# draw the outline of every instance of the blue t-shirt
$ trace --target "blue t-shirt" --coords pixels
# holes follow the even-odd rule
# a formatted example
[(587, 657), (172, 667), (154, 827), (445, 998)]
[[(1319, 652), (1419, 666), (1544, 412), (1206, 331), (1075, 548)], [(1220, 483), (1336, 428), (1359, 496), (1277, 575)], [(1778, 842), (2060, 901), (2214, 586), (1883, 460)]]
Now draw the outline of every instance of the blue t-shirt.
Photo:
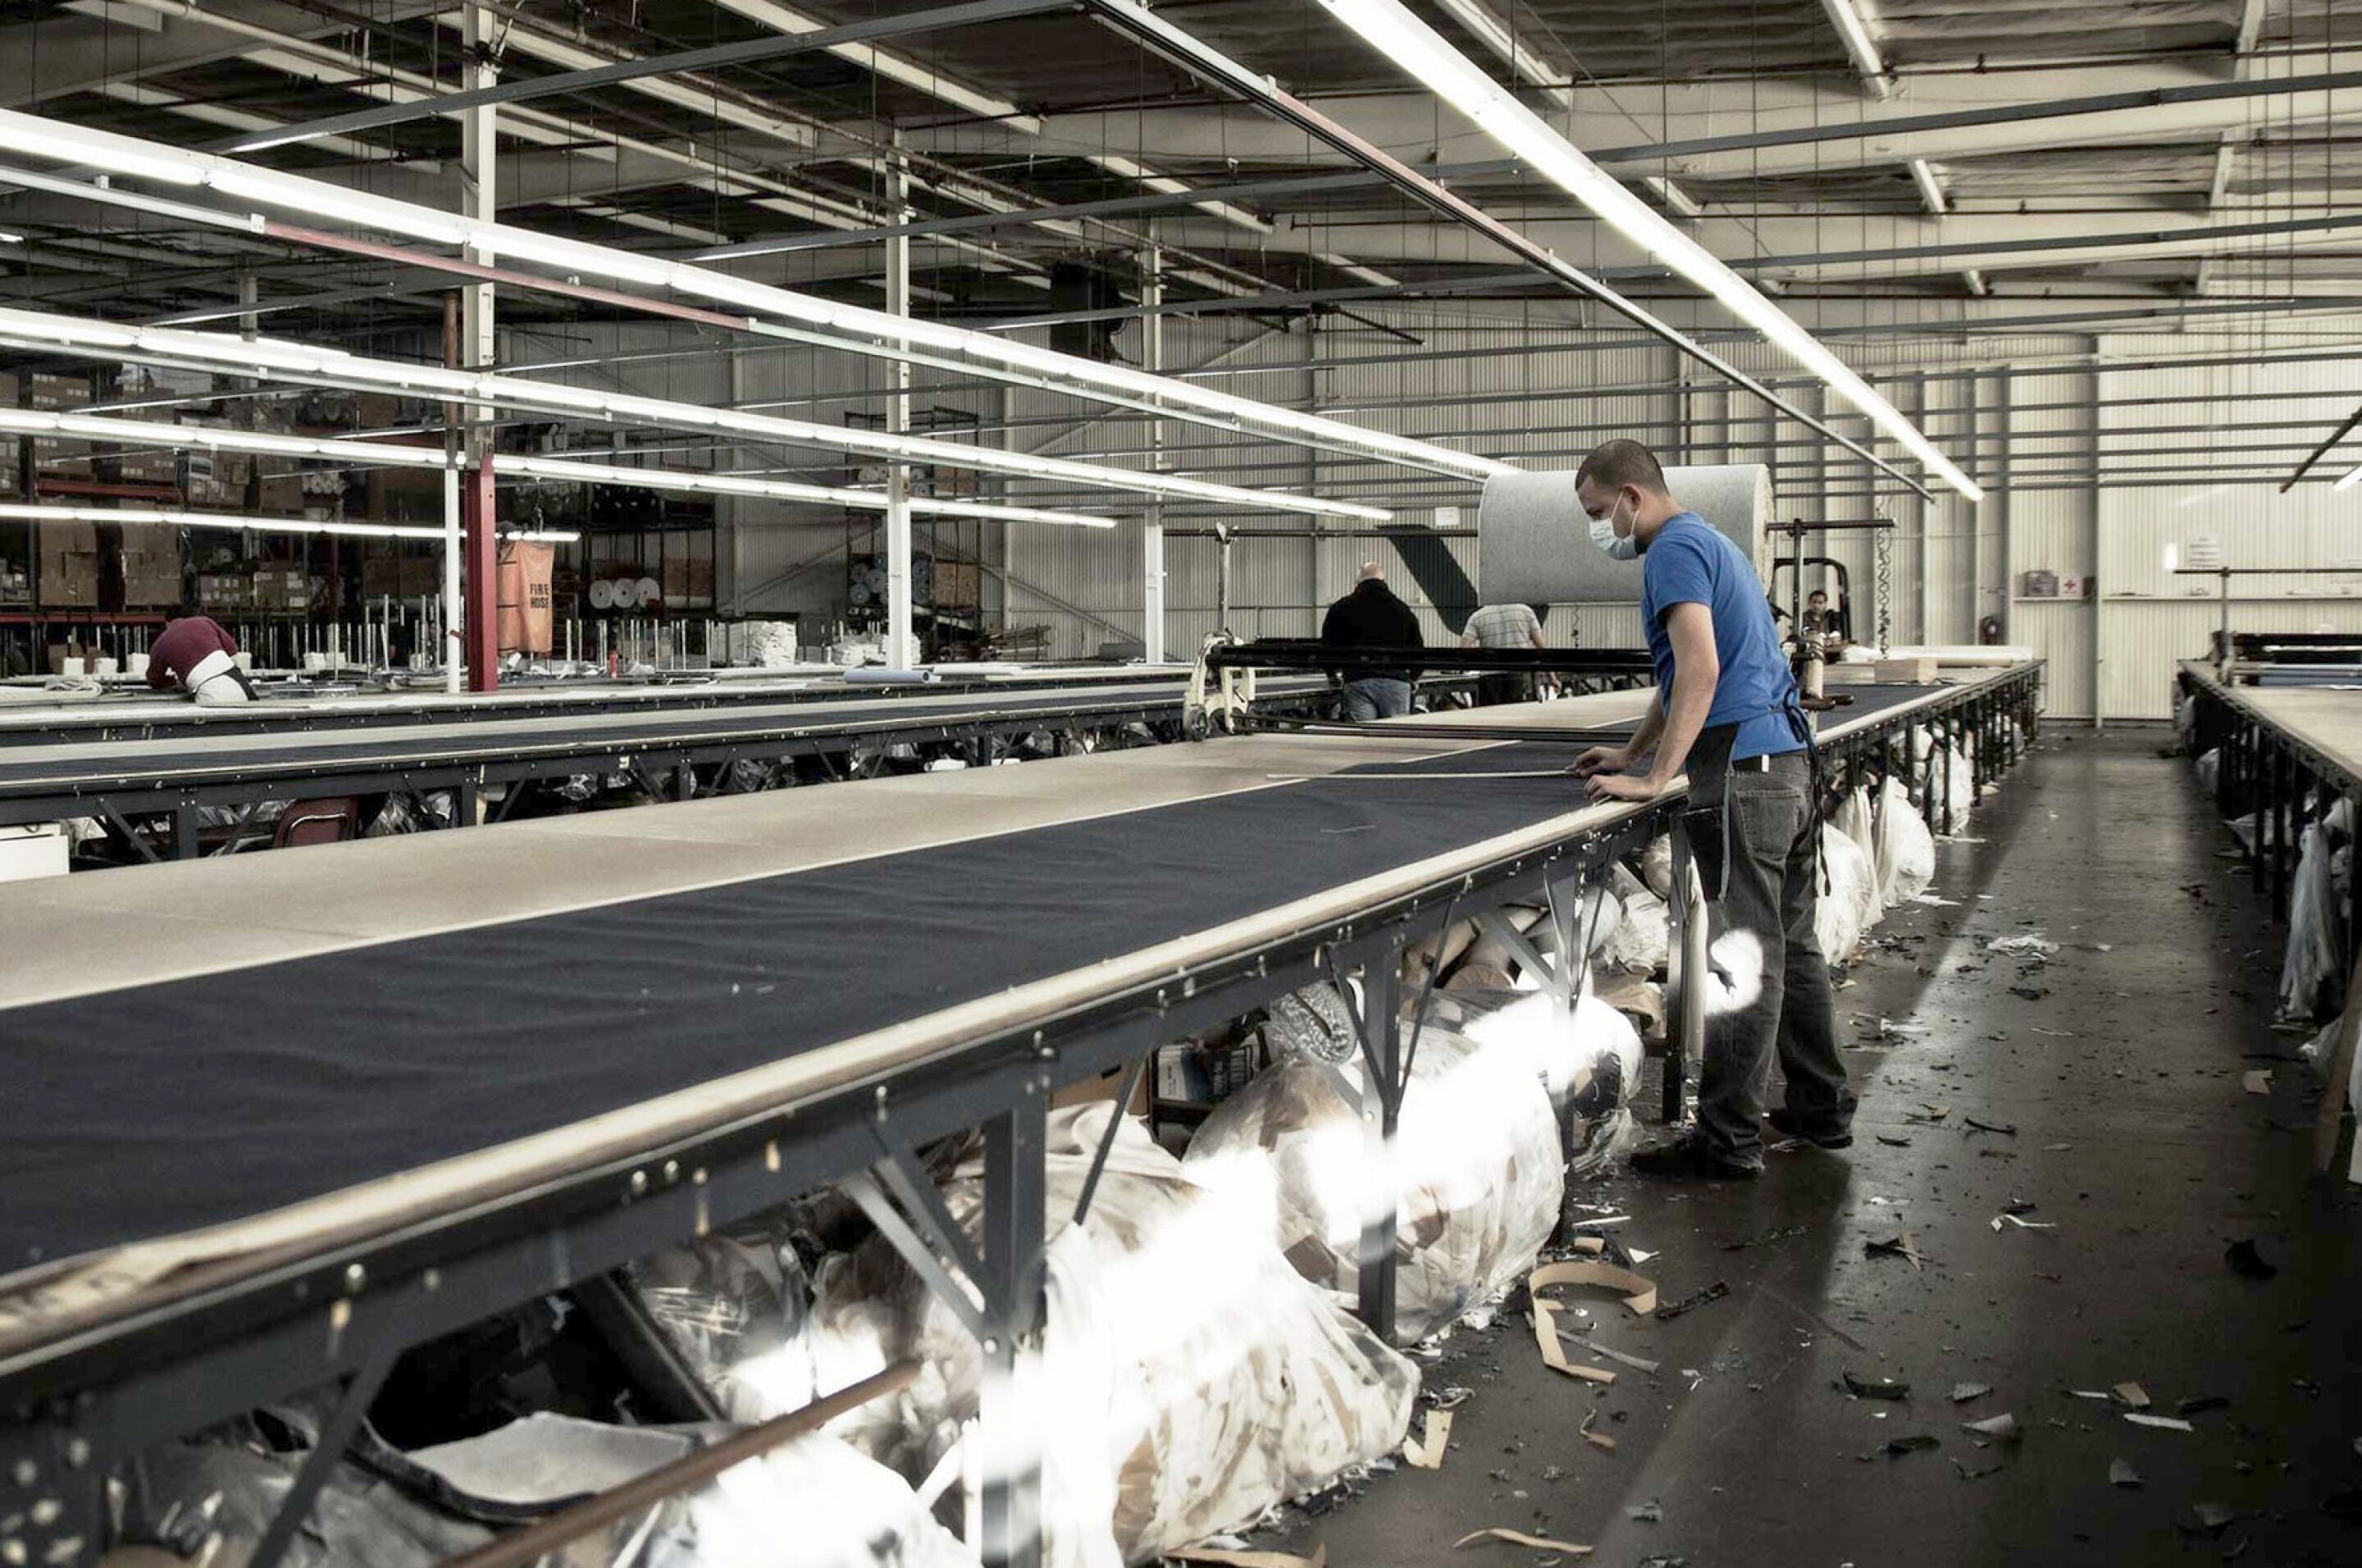
[(1689, 511), (1670, 517), (1643, 553), (1642, 616), (1661, 700), (1669, 704), (1676, 679), (1672, 645), (1661, 617), (1673, 604), (1705, 603), (1711, 614), (1720, 672), (1706, 725), (1738, 724), (1731, 760), (1799, 751), (1805, 745), (1790, 714), (1795, 704), (1794, 683), (1762, 589), (1751, 564), (1733, 541)]

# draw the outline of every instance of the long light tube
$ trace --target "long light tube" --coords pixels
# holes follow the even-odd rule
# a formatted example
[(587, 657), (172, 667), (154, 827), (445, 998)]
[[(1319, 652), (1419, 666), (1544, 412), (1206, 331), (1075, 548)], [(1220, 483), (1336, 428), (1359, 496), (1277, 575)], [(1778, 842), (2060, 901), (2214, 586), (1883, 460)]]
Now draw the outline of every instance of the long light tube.
[(1763, 294), (1592, 161), (1396, 0), (1320, 0), (1326, 8), (1501, 144), (1654, 258), (1708, 293), (1824, 382), (1945, 482), (1973, 502), (1983, 492), (1889, 402)]
[(441, 541), (445, 536), (440, 528), (159, 509), (127, 509), (0, 503), (0, 518), (44, 522), (165, 525), (277, 533), (414, 539)]
[(734, 433), (791, 444), (864, 452), (940, 465), (1277, 511), (1385, 522), (1393, 515), (1384, 509), (1278, 491), (1245, 489), (1174, 475), (1112, 468), (934, 438), (829, 425), (773, 415), (592, 390), (528, 379), (365, 358), (332, 348), (245, 340), (235, 336), (162, 328), (132, 328), (86, 319), (0, 308), (0, 340), (53, 343), (105, 356), (148, 352), (176, 362), (216, 365), (235, 373), (387, 385), (478, 403), (570, 408), (586, 414), (684, 428)]
[(724, 302), (746, 310), (818, 325), (878, 340), (877, 346), (849, 341), (842, 346), (855, 352), (875, 352), (878, 345), (916, 344), (960, 354), (982, 365), (1021, 366), (1042, 370), (1084, 389), (1100, 388), (1155, 398), (1188, 417), (1215, 416), (1290, 433), (1367, 455), (1473, 480), (1514, 470), (1514, 465), (1396, 435), (1337, 422), (1192, 383), (1044, 349), (999, 336), (823, 300), (690, 264), (493, 223), (462, 219), (436, 209), (363, 193), (310, 178), (1, 109), (0, 147), (182, 184), (207, 183), (240, 200), (336, 217), (434, 243), (463, 243), (480, 253), (525, 259), (577, 273), (594, 273)]
[[(78, 438), (130, 446), (201, 448), (349, 464), (441, 469), (448, 462), (441, 448), (388, 443), (299, 436), (132, 420), (115, 416), (0, 408), (0, 433)], [(727, 493), (884, 511), (887, 499), (881, 491), (810, 485), (756, 477), (583, 462), (527, 455), (494, 454), (495, 473), (666, 491)], [(1118, 525), (1111, 518), (1056, 510), (916, 496), (911, 502), (914, 513), (1106, 529)]]
[(1932, 215), (1941, 216), (1949, 214), (1949, 203), (1931, 167), (1925, 159), (1914, 158), (1908, 161), (1909, 171), (1924, 204)]
[(2334, 484), (2333, 488), (2336, 491), (2344, 491), (2362, 483), (2362, 466), (2357, 466), (2342, 476)]
[[(721, 493), (841, 505), (855, 509), (885, 512), (889, 501), (883, 491), (812, 485), (740, 475), (653, 469), (520, 455), (495, 455), (495, 472), (574, 482), (602, 483), (679, 491)], [(912, 513), (1109, 529), (1117, 525), (1113, 519), (1067, 512), (913, 496), (910, 502)]]

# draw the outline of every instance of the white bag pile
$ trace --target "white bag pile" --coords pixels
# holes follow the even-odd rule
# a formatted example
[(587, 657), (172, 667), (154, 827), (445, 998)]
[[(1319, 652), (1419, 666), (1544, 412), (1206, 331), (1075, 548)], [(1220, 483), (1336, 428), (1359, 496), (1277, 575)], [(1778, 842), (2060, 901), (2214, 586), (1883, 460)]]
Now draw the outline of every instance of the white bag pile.
[(1935, 865), (1934, 837), (1912, 801), (1908, 789), (1899, 778), (1888, 778), (1882, 786), (1877, 812), (1874, 862), (1882, 900), (1888, 908), (1899, 907), (1926, 890), (1933, 879)]
[(2343, 886), (2351, 869), (2345, 847), (2353, 836), (2351, 802), (2341, 798), (2330, 809), (2323, 820), (2303, 829), (2290, 898), (2288, 940), (2278, 990), (2278, 1014), (2284, 1020), (2308, 1022), (2341, 1005), (2344, 977), (2340, 967), (2337, 937), (2338, 912), (2347, 904)]
[(1842, 798), (1829, 824), (1864, 854), (1869, 868), (1861, 929), (1865, 932), (1877, 924), (1886, 911), (1882, 881), (1877, 871), (1877, 830), (1868, 790), (1859, 787)]
[(1844, 964), (1861, 942), (1871, 924), (1872, 900), (1878, 896), (1871, 856), (1849, 835), (1825, 823), (1822, 831), (1823, 859), (1827, 879), (1821, 889), (1816, 913), (1817, 944), (1828, 964)]
[(1670, 911), (1664, 899), (1653, 892), (1619, 865), (1612, 872), (1614, 897), (1620, 909), (1619, 918), (1596, 954), (1598, 963), (1632, 973), (1650, 974), (1665, 968), (1669, 956)]
[[(1066, 1224), (1112, 1106), (1100, 1102), (1052, 1112), (1049, 1128), (1050, 1295), (1038, 1388), (1025, 1393), (1047, 1433), (1043, 1469), (1050, 1563), (1073, 1568), (1142, 1560), (1233, 1528), (1397, 1446), (1408, 1426), (1418, 1371), (1301, 1277), (1230, 1198), (1200, 1186), (1134, 1121), (1125, 1118), (1085, 1226)], [(981, 1364), (977, 1343), (880, 1237), (821, 1266), (811, 1327), (814, 1359), (824, 1386), (842, 1386), (906, 1356), (928, 1369), (908, 1391), (849, 1415), (831, 1430), (914, 1481), (936, 1470), (978, 1410)], [(981, 1165), (959, 1165), (943, 1190), (952, 1215), (972, 1229), (981, 1207)]]
[[(1473, 992), (1438, 993), (1424, 1027), (1404, 1024), (1418, 1036), (1397, 1129), (1397, 1333), (1411, 1342), (1446, 1326), (1529, 1271), (1560, 1216), (1563, 1162), (1547, 1081), (1551, 1051), (1574, 1054), (1573, 1030), (1546, 1025), (1552, 1003), (1543, 993), (1507, 993), (1507, 1000), (1531, 999), (1537, 1010), (1485, 1044), (1441, 1019), (1473, 1017)], [(1233, 1196), (1303, 1277), (1349, 1301), (1356, 1285), (1368, 1155), (1362, 1108), (1365, 1077), (1360, 1064), (1295, 1060), (1278, 1065), (1218, 1107), (1194, 1138), (1183, 1166), (1192, 1178)], [(1571, 1092), (1581, 1069), (1570, 1060), (1555, 1068)]]

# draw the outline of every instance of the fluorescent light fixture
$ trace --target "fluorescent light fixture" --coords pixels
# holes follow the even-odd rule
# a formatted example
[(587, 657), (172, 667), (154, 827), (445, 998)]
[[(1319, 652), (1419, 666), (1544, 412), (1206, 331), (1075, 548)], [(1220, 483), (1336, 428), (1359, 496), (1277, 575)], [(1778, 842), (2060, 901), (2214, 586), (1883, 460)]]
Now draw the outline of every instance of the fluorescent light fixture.
[(0, 308), (0, 331), (16, 337), (63, 344), (127, 347), (138, 341), (139, 332), (135, 328), (94, 320)]
[(2333, 488), (2336, 491), (2344, 491), (2362, 483), (2362, 466), (2357, 466), (2345, 473), (2336, 481)]
[[(578, 482), (607, 483), (643, 489), (723, 493), (836, 505), (883, 513), (889, 500), (881, 491), (811, 485), (749, 476), (625, 467), (537, 457), (495, 455), (495, 472)], [(1059, 511), (914, 496), (910, 501), (911, 513), (1106, 529), (1116, 526), (1114, 519)]]
[(1946, 457), (1895, 407), (1763, 294), (1592, 161), (1395, 0), (1320, 0), (1323, 6), (1537, 171), (1548, 177), (1654, 258), (1708, 293), (1823, 381), (1941, 480), (1972, 501), (1981, 499), (1982, 491)]
[(19, 245), (26, 243), (26, 237), (20, 234), (6, 231), (0, 231), (0, 244)]
[(1888, 96), (1893, 87), (1881, 51), (1854, 0), (1822, 0), (1823, 7), (1855, 67), (1873, 94), (1882, 99)]
[(505, 258), (521, 258), (562, 269), (569, 273), (607, 276), (652, 286), (670, 284), (680, 265), (666, 259), (499, 225), (477, 225), (468, 232), (468, 243), (480, 252)]
[(177, 152), (161, 145), (13, 111), (0, 110), (0, 145), (12, 152), (89, 166), (106, 171), (183, 186), (196, 186), (203, 179), (206, 155)]
[(436, 527), (382, 525), (155, 509), (28, 505), (0, 503), (0, 518), (41, 522), (101, 523), (168, 525), (308, 535), (443, 540), (445, 531)]
[(469, 231), (464, 220), (411, 204), (377, 197), (315, 181), (225, 160), (207, 170), (204, 183), (229, 196), (267, 205), (290, 207), (308, 216), (340, 220), (359, 226), (393, 231), (430, 242), (455, 245), (465, 239)]
[(1949, 203), (1926, 160), (1914, 157), (1908, 162), (1908, 169), (1923, 203), (1930, 214), (1937, 216), (1946, 215), (1949, 211)]
[[(541, 262), (574, 273), (591, 273), (680, 292), (878, 340), (844, 342), (848, 351), (891, 356), (891, 344), (951, 351), (982, 366), (1026, 362), (1065, 383), (1055, 390), (1087, 397), (1103, 388), (1152, 397), (1178, 417), (1232, 429), (1245, 424), (1292, 432), (1336, 447), (1470, 480), (1517, 470), (1511, 463), (1308, 415), (1215, 389), (1013, 343), (1004, 337), (857, 306), (843, 305), (696, 266), (454, 215), (300, 176), (8, 111), (0, 111), (0, 146), (70, 159), (122, 172), (143, 172), (150, 164), (183, 183), (207, 180), (229, 194), (303, 211), (324, 213), (416, 237), (465, 244), (483, 253)], [(1462, 62), (1480, 89), (1492, 85)]]
[[(936, 438), (858, 429), (654, 398), (606, 393), (536, 380), (372, 360), (334, 350), (318, 350), (318, 368), (286, 371), (287, 379), (361, 380), (429, 390), (452, 401), (500, 405), (569, 407), (681, 429), (733, 432), (794, 445), (875, 453), (887, 458), (971, 469), (1060, 480), (1105, 489), (1180, 497), (1262, 509), (1384, 522), (1393, 515), (1384, 509), (1273, 491), (1245, 489), (1166, 474), (1109, 467)], [(164, 329), (112, 328), (116, 356), (134, 361), (148, 354), (182, 364), (216, 365), (236, 373), (255, 373), (255, 347), (237, 336)], [(109, 325), (0, 309), (0, 341), (13, 337), (76, 345), (99, 337)]]
[(543, 543), (575, 543), (581, 537), (579, 532), (561, 530), (516, 530), (498, 532), (497, 537), (503, 541)]

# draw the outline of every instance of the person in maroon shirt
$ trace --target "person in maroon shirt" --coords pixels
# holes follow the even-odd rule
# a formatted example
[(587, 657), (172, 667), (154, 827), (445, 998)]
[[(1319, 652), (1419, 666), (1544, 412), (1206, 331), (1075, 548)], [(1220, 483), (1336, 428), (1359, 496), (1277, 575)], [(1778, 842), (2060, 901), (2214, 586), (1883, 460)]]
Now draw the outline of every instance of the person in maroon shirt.
[(217, 622), (186, 608), (172, 619), (149, 648), (147, 678), (150, 687), (159, 690), (183, 689), (201, 705), (231, 705), (253, 700), (253, 690), (235, 663), (238, 645)]

